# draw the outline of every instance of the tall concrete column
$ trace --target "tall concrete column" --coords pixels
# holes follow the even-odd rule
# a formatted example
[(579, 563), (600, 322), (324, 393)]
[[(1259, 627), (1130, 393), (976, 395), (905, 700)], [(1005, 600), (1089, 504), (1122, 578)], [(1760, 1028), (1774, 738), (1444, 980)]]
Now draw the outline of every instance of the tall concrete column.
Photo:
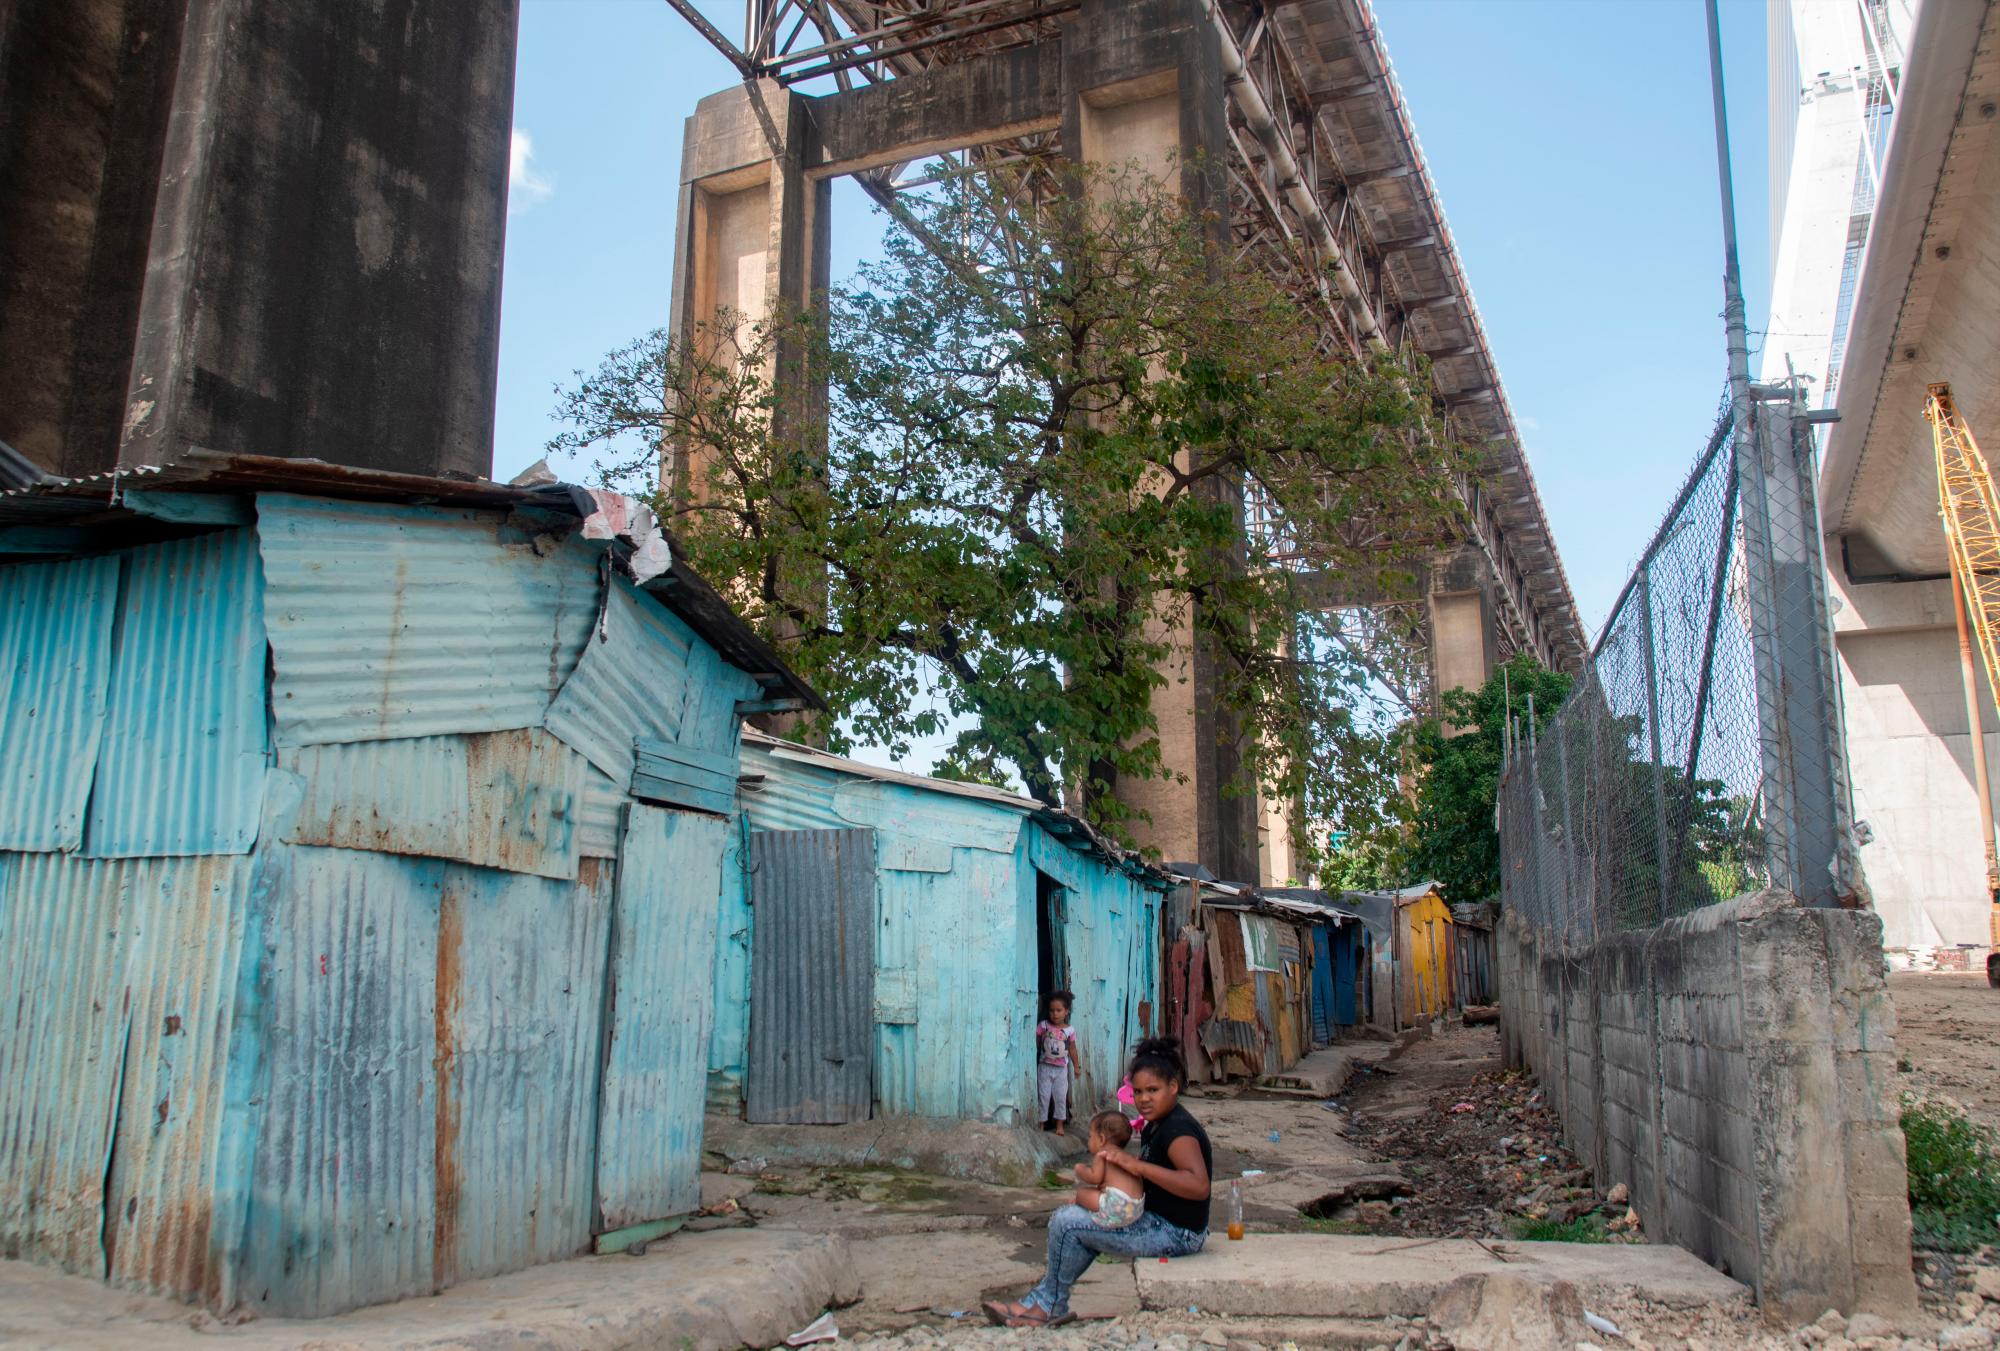
[[(1193, 0), (1087, 0), (1078, 18), (1064, 33), (1062, 133), (1066, 153), (1078, 162), (1111, 171), (1132, 167), (1172, 183), (1197, 207), (1220, 206), (1221, 192), (1215, 180), (1226, 135), (1226, 108), (1218, 42), (1201, 5)], [(1123, 802), (1151, 817), (1133, 826), (1136, 840), (1168, 860), (1198, 862), (1222, 878), (1255, 882), (1273, 862), (1261, 846), (1262, 812), (1257, 793), (1223, 794), (1242, 769), (1241, 728), (1215, 701), (1215, 657), (1196, 641), (1192, 615), (1169, 630), (1156, 622), (1148, 636), (1166, 638), (1172, 651), (1161, 672), (1167, 682), (1152, 703), (1168, 777), (1121, 781), (1115, 789)]]
[(191, 447), (429, 473), (489, 471), (518, 0), (380, 0), (371, 4), (260, 4), (242, 0), (18, 0), (0, 6), (0, 434), (46, 467), (69, 475), (174, 459)]
[(1428, 596), (1434, 682), (1438, 697), (1453, 689), (1479, 690), (1498, 665), (1497, 621), (1484, 559), (1474, 550), (1466, 547), (1434, 569)]
[[(771, 82), (733, 88), (702, 99), (686, 126), (678, 210), (671, 332), (683, 340), (724, 312), (734, 315), (740, 336), (765, 319), (803, 311), (826, 285), (830, 251), (830, 178), (809, 178), (805, 170), (816, 149), (809, 101)], [(699, 491), (698, 464), (668, 464), (662, 471), (681, 490)], [(701, 447), (675, 447), (675, 451), (698, 463)], [(801, 400), (814, 399), (815, 391), (798, 390)]]

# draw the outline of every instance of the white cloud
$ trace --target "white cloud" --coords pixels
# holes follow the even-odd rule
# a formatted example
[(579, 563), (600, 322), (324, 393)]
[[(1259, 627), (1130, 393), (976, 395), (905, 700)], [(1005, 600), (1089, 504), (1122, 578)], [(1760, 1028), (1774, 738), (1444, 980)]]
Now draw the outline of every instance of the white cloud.
[(511, 138), (508, 207), (509, 214), (525, 210), (547, 199), (554, 191), (553, 179), (538, 172), (534, 164), (534, 148), (532, 138), (528, 132), (515, 128)]

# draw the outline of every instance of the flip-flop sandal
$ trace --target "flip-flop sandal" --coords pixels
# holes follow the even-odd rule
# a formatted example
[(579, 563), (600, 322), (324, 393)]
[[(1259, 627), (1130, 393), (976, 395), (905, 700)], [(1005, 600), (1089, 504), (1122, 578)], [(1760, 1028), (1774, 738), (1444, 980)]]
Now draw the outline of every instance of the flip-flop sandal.
[(1009, 1328), (1040, 1328), (1051, 1329), (1061, 1327), (1075, 1321), (1075, 1313), (1067, 1312), (1053, 1317), (1038, 1309), (1033, 1309), (1028, 1314), (1012, 1316), (1002, 1325)]
[(983, 1302), (980, 1306), (981, 1310), (987, 1321), (994, 1326), (1007, 1326), (1009, 1319), (1016, 1316), (1010, 1312), (1010, 1306), (1006, 1303), (995, 1300)]

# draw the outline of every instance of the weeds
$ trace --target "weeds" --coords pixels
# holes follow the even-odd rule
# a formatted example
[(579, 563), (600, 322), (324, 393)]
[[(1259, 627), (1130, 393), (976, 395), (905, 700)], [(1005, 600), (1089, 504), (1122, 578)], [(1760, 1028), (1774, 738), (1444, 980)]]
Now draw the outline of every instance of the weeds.
[(1051, 1190), (1065, 1190), (1070, 1188), (1074, 1185), (1060, 1170), (1054, 1167), (1049, 1167), (1044, 1170), (1039, 1183), (1040, 1188)]
[(1601, 1215), (1594, 1212), (1565, 1221), (1520, 1219), (1514, 1223), (1514, 1237), (1525, 1242), (1605, 1243), (1610, 1241)]
[(1955, 1107), (1905, 1094), (1901, 1119), (1906, 1142), (1909, 1197), (1916, 1245), (1948, 1252), (1969, 1252), (2000, 1237), (2000, 1158), (1996, 1158), (1996, 1142), (1993, 1130), (1973, 1122)]

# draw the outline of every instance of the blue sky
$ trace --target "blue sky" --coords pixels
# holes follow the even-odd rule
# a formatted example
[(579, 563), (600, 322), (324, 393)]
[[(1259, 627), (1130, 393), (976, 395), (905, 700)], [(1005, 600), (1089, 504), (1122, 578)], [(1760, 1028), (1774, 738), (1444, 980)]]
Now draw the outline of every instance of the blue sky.
[[(1700, 0), (1377, 0), (1378, 16), (1460, 249), (1584, 620), (1593, 633), (1709, 429), (1724, 380), (1718, 218), (1705, 32)], [(495, 473), (505, 479), (543, 454), (557, 380), (666, 320), (682, 127), (699, 97), (735, 82), (735, 71), (660, 0), (523, 0), (516, 103), (516, 172), (508, 226)], [(1767, 287), (1764, 0), (1722, 0), (1742, 246), (1754, 328)], [(834, 275), (875, 252), (882, 224), (855, 186), (835, 185)], [(739, 36), (741, 5), (702, 0), (722, 31)]]

